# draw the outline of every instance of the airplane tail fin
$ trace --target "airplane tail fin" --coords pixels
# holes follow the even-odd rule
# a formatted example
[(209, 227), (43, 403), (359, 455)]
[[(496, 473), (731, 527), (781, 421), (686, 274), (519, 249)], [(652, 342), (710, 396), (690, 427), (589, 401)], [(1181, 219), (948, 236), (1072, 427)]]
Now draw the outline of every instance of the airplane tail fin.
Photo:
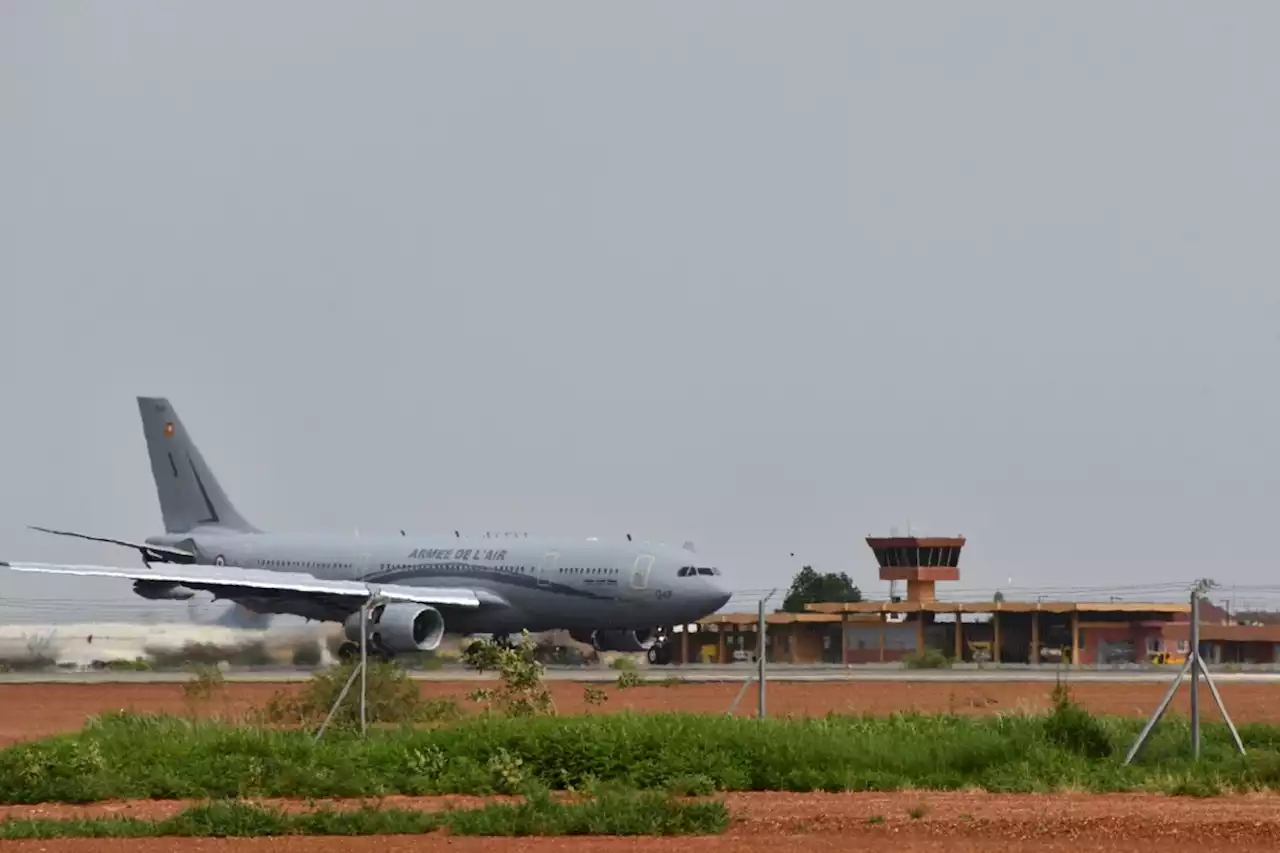
[(138, 403), (165, 529), (169, 533), (185, 533), (197, 527), (220, 527), (243, 532), (259, 532), (239, 514), (228, 498), (179, 419), (177, 413), (165, 398), (138, 397)]

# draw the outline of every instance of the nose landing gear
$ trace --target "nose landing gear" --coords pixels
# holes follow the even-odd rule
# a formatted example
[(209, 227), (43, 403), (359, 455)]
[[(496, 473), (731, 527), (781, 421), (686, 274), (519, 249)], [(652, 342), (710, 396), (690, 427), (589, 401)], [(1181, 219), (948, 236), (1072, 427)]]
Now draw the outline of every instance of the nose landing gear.
[(668, 665), (672, 663), (672, 650), (670, 644), (665, 636), (660, 636), (647, 651), (647, 660), (650, 665)]

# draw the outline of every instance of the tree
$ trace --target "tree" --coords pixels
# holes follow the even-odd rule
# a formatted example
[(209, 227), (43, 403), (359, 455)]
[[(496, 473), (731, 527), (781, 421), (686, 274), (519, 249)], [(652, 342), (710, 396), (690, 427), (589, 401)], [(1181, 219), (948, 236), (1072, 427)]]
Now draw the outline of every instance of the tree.
[(860, 590), (846, 573), (829, 573), (819, 574), (810, 566), (806, 565), (795, 576), (782, 606), (782, 612), (804, 612), (806, 604), (822, 602), (858, 602), (863, 599)]

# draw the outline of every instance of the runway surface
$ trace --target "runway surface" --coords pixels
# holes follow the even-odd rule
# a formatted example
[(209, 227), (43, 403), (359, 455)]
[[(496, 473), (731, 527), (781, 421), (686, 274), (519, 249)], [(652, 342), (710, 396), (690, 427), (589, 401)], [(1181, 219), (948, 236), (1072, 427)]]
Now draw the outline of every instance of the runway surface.
[[(1066, 667), (955, 668), (948, 670), (906, 670), (901, 668), (771, 665), (766, 669), (766, 679), (777, 682), (1013, 683), (1052, 684), (1060, 679), (1075, 683), (1112, 683), (1123, 684), (1168, 683), (1178, 674), (1179, 667), (1118, 669), (1073, 669)], [(195, 677), (190, 671), (49, 670), (0, 673), (0, 684), (83, 683), (182, 683)], [(687, 666), (637, 667), (637, 675), (652, 680), (677, 679), (689, 683), (743, 682), (755, 670), (752, 665), (724, 666), (691, 665)], [(244, 683), (287, 683), (308, 681), (313, 672), (289, 667), (224, 670), (225, 681)], [(621, 671), (603, 667), (547, 667), (545, 680), (587, 683), (615, 682)], [(411, 679), (428, 682), (491, 681), (496, 675), (451, 666), (437, 670), (409, 672)], [(1280, 672), (1274, 669), (1242, 671), (1210, 670), (1215, 683), (1280, 683)]]

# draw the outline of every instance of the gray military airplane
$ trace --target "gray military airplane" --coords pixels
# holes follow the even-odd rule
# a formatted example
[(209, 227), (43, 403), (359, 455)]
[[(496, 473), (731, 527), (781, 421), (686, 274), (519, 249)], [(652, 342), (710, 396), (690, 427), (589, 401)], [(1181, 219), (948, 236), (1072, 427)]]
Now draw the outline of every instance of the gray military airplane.
[(678, 547), (641, 542), (611, 542), (501, 536), (405, 535), (270, 533), (255, 528), (235, 509), (166, 398), (137, 398), (166, 533), (135, 542), (39, 527), (42, 532), (131, 547), (141, 554), (145, 569), (11, 562), (0, 564), (13, 570), (130, 579), (137, 595), (154, 600), (188, 600), (200, 589), (257, 614), (291, 614), (313, 620), (342, 622), (346, 638), (341, 655), (358, 652), (360, 612), (373, 590), (380, 601), (367, 616), (370, 652), (385, 657), (437, 648), (445, 632), (492, 634), (501, 639), (525, 629), (533, 632), (560, 629), (602, 651), (643, 651), (653, 646), (656, 626), (695, 622), (721, 608), (730, 597), (719, 569), (697, 558), (691, 543)]

